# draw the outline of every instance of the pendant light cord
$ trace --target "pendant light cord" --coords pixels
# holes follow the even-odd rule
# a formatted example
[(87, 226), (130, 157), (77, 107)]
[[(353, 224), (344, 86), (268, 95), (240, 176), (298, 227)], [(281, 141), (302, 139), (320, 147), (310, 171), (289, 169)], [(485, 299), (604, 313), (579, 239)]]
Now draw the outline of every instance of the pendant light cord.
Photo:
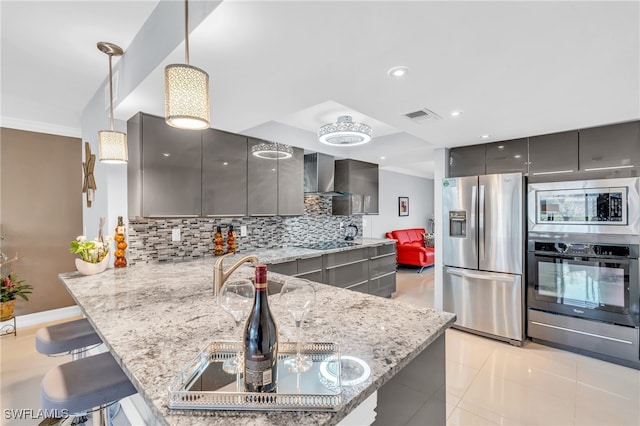
[(185, 64), (189, 65), (189, 42), (188, 23), (188, 0), (185, 0)]
[(110, 103), (109, 101), (110, 109), (110, 123), (111, 131), (114, 131), (114, 123), (113, 100), (113, 95), (112, 72), (112, 54), (108, 54), (109, 60), (109, 97)]

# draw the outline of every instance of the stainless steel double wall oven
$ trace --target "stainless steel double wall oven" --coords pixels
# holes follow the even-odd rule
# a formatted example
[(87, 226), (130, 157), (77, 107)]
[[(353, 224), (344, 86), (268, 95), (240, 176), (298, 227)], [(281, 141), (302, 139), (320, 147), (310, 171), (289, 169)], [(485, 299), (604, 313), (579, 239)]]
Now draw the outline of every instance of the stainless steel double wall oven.
[(617, 179), (529, 184), (528, 189), (527, 296), (527, 333), (531, 338), (586, 353), (640, 369), (640, 273), (638, 263), (640, 248), (640, 178), (621, 178)]

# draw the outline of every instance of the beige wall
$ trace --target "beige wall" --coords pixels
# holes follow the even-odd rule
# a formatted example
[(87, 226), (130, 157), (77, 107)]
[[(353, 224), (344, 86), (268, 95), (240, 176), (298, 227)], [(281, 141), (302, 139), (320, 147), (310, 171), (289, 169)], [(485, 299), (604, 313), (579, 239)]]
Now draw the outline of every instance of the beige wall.
[(19, 299), (16, 305), (16, 316), (74, 305), (74, 301), (57, 278), (57, 273), (75, 270), (74, 255), (68, 252), (70, 241), (82, 233), (82, 139), (0, 128), (0, 232), (3, 238), (0, 244), (3, 252), (10, 258), (17, 252), (21, 258), (13, 264), (13, 272), (35, 287), (28, 303)]

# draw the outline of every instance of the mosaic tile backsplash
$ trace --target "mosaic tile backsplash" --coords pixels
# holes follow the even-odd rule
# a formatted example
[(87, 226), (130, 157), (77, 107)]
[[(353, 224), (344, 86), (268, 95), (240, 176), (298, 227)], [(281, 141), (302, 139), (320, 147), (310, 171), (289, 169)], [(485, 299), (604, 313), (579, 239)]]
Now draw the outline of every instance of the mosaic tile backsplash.
[[(252, 250), (295, 246), (323, 241), (344, 239), (344, 228), (340, 230), (340, 221), (346, 226), (352, 224), (358, 227), (358, 236), (362, 235), (362, 216), (332, 216), (332, 197), (319, 195), (305, 196), (305, 213), (301, 216), (241, 217), (219, 218), (138, 218), (129, 220), (127, 239), (129, 246), (127, 250), (127, 259), (129, 264), (153, 262), (157, 261), (164, 262), (181, 261), (213, 255), (213, 238), (217, 226), (221, 226), (226, 248), (226, 237), (229, 225), (233, 226), (236, 238), (237, 252), (241, 253)], [(180, 228), (181, 241), (171, 242), (172, 228)], [(244, 237), (240, 236), (240, 226), (247, 226), (248, 235)]]

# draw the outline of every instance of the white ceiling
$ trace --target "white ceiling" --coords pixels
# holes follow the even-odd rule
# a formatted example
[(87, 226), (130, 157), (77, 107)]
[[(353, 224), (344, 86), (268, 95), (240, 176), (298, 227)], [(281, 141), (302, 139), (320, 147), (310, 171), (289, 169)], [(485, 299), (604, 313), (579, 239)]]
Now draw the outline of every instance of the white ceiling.
[[(206, 70), (211, 76), (212, 126), (329, 153), (379, 163), (383, 168), (426, 177), (433, 176), (433, 149), (495, 141), (630, 120), (640, 119), (640, 6), (638, 1), (525, 2), (337, 1), (224, 1), (190, 35), (191, 64)], [(81, 112), (107, 74), (107, 58), (95, 48), (96, 41), (111, 41), (126, 48), (157, 3), (152, 1), (2, 2), (2, 123), (25, 121), (47, 123), (78, 130)], [(116, 117), (125, 120), (138, 110), (163, 115), (162, 69), (166, 64), (183, 61), (181, 45), (117, 107)], [(314, 135), (317, 128), (345, 113), (374, 127), (374, 141), (361, 147), (327, 149)], [(416, 124), (402, 115), (426, 107), (443, 118)], [(386, 71), (397, 64), (409, 67), (409, 72), (403, 79), (391, 79)], [(449, 113), (461, 109), (465, 113), (454, 119)], [(480, 139), (481, 134), (491, 134), (487, 140)]]

